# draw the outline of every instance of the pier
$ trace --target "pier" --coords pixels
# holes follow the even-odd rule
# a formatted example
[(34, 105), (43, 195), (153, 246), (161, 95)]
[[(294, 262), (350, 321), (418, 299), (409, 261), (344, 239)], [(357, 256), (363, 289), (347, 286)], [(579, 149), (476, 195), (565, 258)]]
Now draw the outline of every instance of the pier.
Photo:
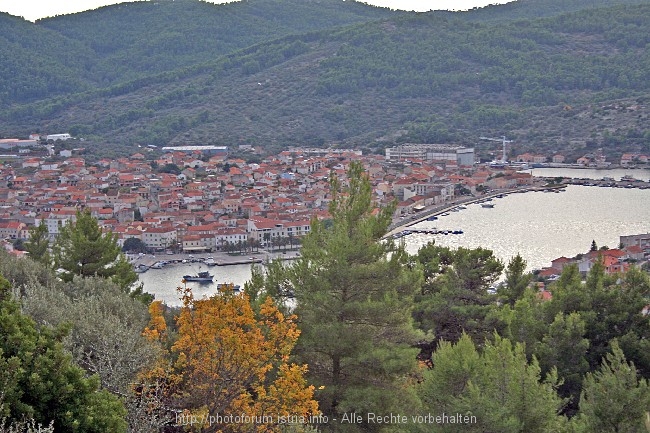
[(439, 234), (446, 235), (458, 235), (463, 234), (463, 230), (439, 230), (434, 228), (432, 229), (406, 229), (400, 232), (391, 235), (393, 239), (397, 239), (411, 234), (424, 234), (435, 235)]
[[(159, 269), (169, 265), (184, 263), (195, 263), (206, 266), (224, 266), (248, 264), (258, 264), (277, 259), (284, 260), (292, 260), (299, 257), (299, 253), (295, 251), (278, 251), (270, 252), (261, 250), (245, 255), (232, 255), (222, 252), (202, 253), (196, 254), (182, 253), (166, 254), (168, 253), (152, 254), (146, 254), (139, 256), (131, 257), (130, 262), (134, 267), (138, 273), (146, 272), (150, 269)], [(209, 256), (215, 261), (211, 264), (204, 263)]]

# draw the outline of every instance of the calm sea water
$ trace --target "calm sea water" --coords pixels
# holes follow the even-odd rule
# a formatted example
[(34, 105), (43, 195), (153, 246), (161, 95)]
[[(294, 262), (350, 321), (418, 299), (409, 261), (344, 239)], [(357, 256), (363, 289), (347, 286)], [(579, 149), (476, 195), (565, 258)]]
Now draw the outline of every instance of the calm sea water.
[(527, 261), (529, 269), (536, 269), (550, 265), (551, 260), (563, 256), (571, 257), (589, 250), (592, 240), (599, 246), (618, 247), (619, 236), (650, 232), (650, 190), (573, 186), (568, 186), (562, 193), (533, 192), (513, 194), (492, 201), (494, 208), (484, 208), (477, 204), (468, 205), (467, 209), (452, 213), (435, 221), (416, 224), (414, 228), (436, 228), (446, 230), (463, 230), (463, 235), (437, 235), (415, 234), (404, 237), (406, 248), (411, 253), (416, 253), (420, 247), (433, 240), (439, 245), (452, 247), (485, 248), (493, 250), (496, 256), (506, 262), (518, 253)]
[(604, 177), (609, 177), (619, 181), (624, 176), (631, 176), (637, 179), (646, 181), (650, 180), (650, 170), (646, 169), (620, 169), (622, 168), (608, 170), (606, 169), (595, 169), (587, 168), (583, 169), (567, 168), (536, 168), (536, 169), (529, 170), (535, 177), (554, 177), (559, 176), (571, 178), (584, 178), (601, 180)]
[[(593, 239), (600, 246), (618, 247), (619, 236), (650, 232), (650, 190), (572, 186), (568, 186), (564, 192), (558, 193), (533, 192), (513, 194), (493, 200), (494, 208), (482, 208), (479, 204), (468, 205), (467, 209), (452, 213), (433, 222), (423, 222), (413, 226), (419, 228), (434, 228), (452, 230), (463, 230), (463, 235), (436, 235), (414, 234), (402, 238), (409, 253), (416, 253), (419, 248), (432, 240), (443, 246), (472, 248), (481, 247), (493, 250), (496, 256), (505, 262), (518, 253), (527, 261), (529, 269), (535, 269), (550, 265), (551, 260), (561, 256), (570, 257), (588, 250)], [(195, 263), (172, 265), (160, 270), (152, 269), (140, 275), (145, 290), (170, 305), (180, 305), (177, 287), (182, 286), (182, 276), (203, 270)], [(242, 285), (251, 277), (251, 264), (208, 268), (215, 276), (215, 284), (187, 283), (198, 297), (208, 296), (216, 292), (216, 283), (232, 283)], [(623, 176), (613, 171), (593, 170), (595, 178)], [(568, 169), (538, 169), (546, 171), (543, 176), (564, 176)], [(568, 174), (578, 177), (589, 177), (589, 170), (569, 170)], [(637, 178), (648, 171), (634, 170), (630, 174)], [(554, 170), (553, 174), (547, 174), (546, 170)]]
[[(171, 306), (176, 306), (181, 304), (178, 287), (191, 287), (195, 298), (200, 298), (214, 294), (217, 289), (217, 284), (224, 283), (232, 283), (244, 287), (244, 283), (251, 279), (251, 265), (247, 264), (237, 265), (208, 267), (199, 265), (199, 263), (188, 263), (184, 264), (172, 264), (160, 269), (151, 269), (139, 275), (140, 280), (143, 284), (145, 291), (155, 295), (156, 299), (161, 300)], [(183, 276), (207, 270), (214, 275), (214, 283), (209, 284), (194, 282), (182, 283)]]

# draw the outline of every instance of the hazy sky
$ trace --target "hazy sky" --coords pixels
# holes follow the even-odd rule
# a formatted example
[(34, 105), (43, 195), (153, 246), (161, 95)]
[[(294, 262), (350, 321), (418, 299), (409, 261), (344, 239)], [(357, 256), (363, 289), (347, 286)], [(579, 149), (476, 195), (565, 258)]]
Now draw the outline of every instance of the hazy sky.
[[(123, 2), (119, 0), (0, 0), (0, 11), (9, 13), (16, 16), (21, 16), (30, 21), (45, 17), (78, 12), (103, 6)], [(489, 4), (506, 3), (513, 0), (368, 0), (364, 2), (369, 4), (396, 9), (420, 11), (439, 10), (445, 9), (450, 10), (466, 10), (475, 7), (481, 7)], [(228, 0), (208, 0), (214, 3), (226, 3)]]

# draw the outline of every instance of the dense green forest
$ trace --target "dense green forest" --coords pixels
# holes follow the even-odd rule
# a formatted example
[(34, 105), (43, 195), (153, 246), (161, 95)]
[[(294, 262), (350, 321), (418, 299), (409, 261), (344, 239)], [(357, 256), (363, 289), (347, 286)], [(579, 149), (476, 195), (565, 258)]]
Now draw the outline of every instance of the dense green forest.
[[(175, 1), (164, 0), (155, 3), (137, 2), (114, 5), (87, 12), (44, 19), (34, 24), (4, 14), (0, 15), (3, 29), (7, 30), (2, 36), (5, 74), (18, 74), (22, 82), (11, 84), (2, 80), (6, 87), (0, 90), (2, 104), (36, 100), (92, 88), (101, 88), (146, 76), (202, 63), (261, 42), (287, 35), (382, 18), (395, 14), (386, 9), (363, 7), (356, 3), (324, 2), (319, 9), (300, 1), (265, 1), (218, 5), (193, 0)], [(45, 80), (29, 80), (32, 74), (48, 74), (65, 83), (75, 76), (74, 87), (58, 87)]]
[(503, 21), (510, 21), (520, 19), (534, 19), (558, 15), (590, 8), (607, 7), (617, 4), (637, 5), (645, 2), (634, 0), (622, 0), (613, 2), (608, 0), (566, 0), (562, 2), (558, 2), (554, 0), (516, 0), (501, 5), (493, 4), (488, 7), (478, 8), (474, 8), (471, 14), (467, 14), (454, 12), (439, 12), (442, 14), (446, 14), (470, 21), (490, 22)]
[(378, 151), (388, 144), (407, 141), (450, 142), (480, 146), (476, 137), (507, 135), (523, 148), (577, 155), (602, 146), (615, 153), (649, 149), (648, 108), (650, 59), (647, 51), (650, 4), (646, 2), (523, 1), (464, 12), (399, 13), (354, 2), (331, 1), (309, 2), (260, 0), (218, 5), (189, 1), (122, 4), (83, 13), (41, 20), (34, 24), (2, 14), (0, 21), (13, 31), (2, 35), (4, 60), (0, 83), (0, 135), (13, 136), (37, 132), (68, 131), (92, 143), (109, 143), (102, 152), (140, 144), (256, 144), (272, 152), (290, 145), (348, 144)]
[[(392, 205), (375, 212), (371, 185), (359, 163), (352, 163), (346, 180), (332, 179), (331, 221), (316, 222), (304, 240), (300, 257), (293, 262), (275, 261), (264, 270), (256, 267), (242, 294), (225, 289), (209, 298), (195, 299), (190, 289), (178, 288), (184, 306), (172, 309), (141, 294), (116, 273), (85, 272), (107, 262), (97, 250), (108, 250), (116, 265), (113, 234), (97, 235), (97, 221), (86, 215), (66, 227), (66, 236), (55, 241), (52, 258), (43, 253), (37, 227), (27, 243), (36, 260), (13, 257), (0, 249), (0, 432), (7, 423), (35, 422), (62, 431), (87, 432), (332, 432), (434, 432), (645, 433), (650, 430), (650, 316), (642, 312), (650, 300), (650, 276), (634, 266), (623, 275), (606, 275), (603, 263), (596, 263), (583, 280), (576, 265), (566, 267), (560, 278), (547, 287), (553, 297), (543, 299), (519, 255), (504, 264), (486, 249), (451, 249), (430, 243), (411, 256), (395, 241), (382, 241), (394, 210)], [(251, 421), (231, 421), (230, 415), (265, 416)], [(460, 417), (465, 421), (434, 421), (442, 415)], [(495, 292), (489, 289), (504, 273), (505, 277)], [(294, 416), (293, 426), (279, 420)]]

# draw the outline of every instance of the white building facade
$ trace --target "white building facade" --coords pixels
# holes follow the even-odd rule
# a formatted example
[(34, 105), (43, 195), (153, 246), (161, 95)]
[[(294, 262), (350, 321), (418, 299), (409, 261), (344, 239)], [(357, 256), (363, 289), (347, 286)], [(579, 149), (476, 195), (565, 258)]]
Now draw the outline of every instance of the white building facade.
[(401, 161), (411, 159), (420, 159), (426, 161), (439, 161), (455, 163), (460, 166), (472, 166), (475, 162), (475, 154), (474, 149), (461, 146), (444, 144), (404, 144), (398, 146), (386, 149), (386, 160), (391, 161)]

